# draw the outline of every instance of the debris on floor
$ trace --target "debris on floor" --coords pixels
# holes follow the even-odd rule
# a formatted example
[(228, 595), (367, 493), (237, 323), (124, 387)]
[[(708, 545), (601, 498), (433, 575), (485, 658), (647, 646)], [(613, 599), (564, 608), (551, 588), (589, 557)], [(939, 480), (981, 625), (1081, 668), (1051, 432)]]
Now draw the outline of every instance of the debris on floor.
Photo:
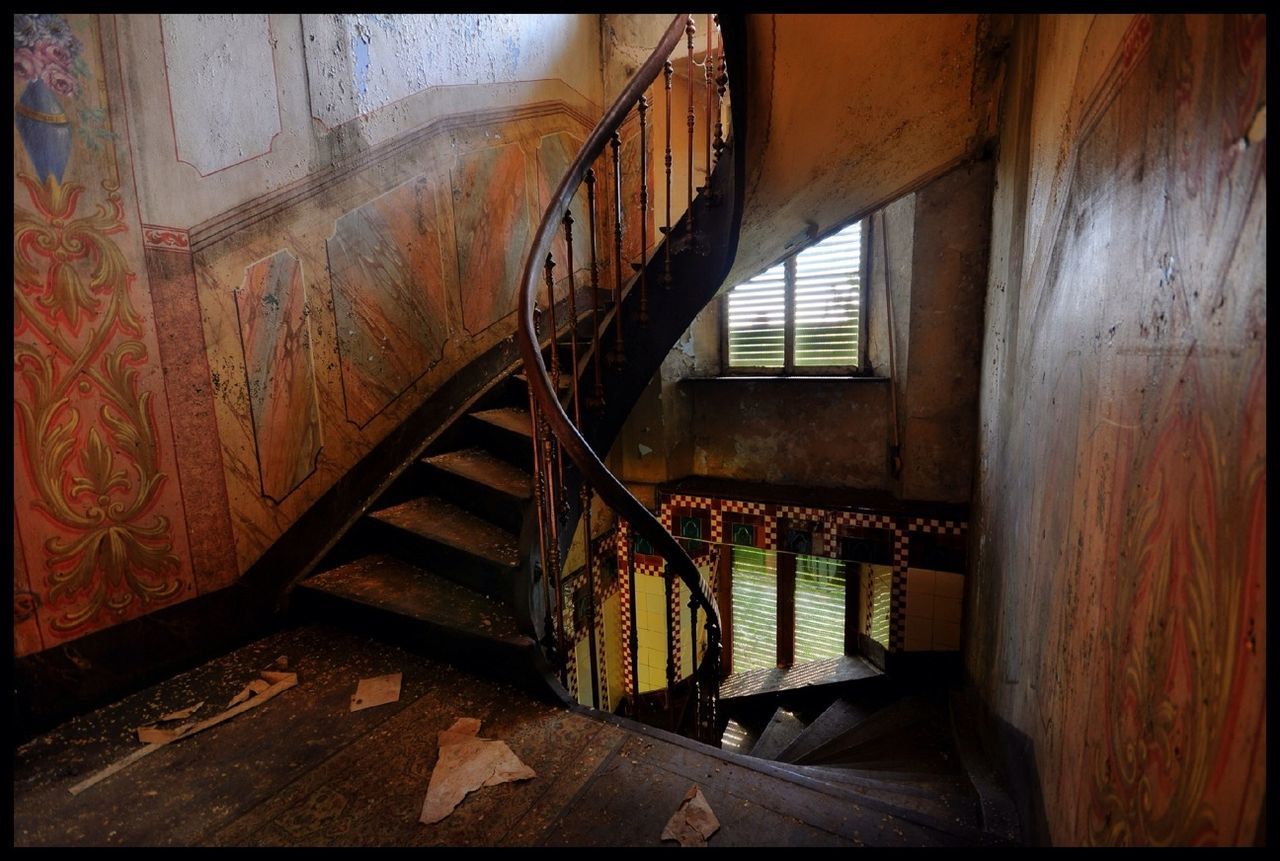
[(159, 720), (161, 722), (184, 720), (190, 717), (204, 705), (204, 700), (189, 707), (172, 712), (162, 716)]
[(518, 758), (504, 741), (478, 738), (480, 722), (477, 718), (459, 718), (449, 729), (439, 733), (439, 756), (433, 771), (419, 822), (431, 825), (447, 817), (469, 793), (482, 787), (537, 777), (536, 773)]
[[(94, 785), (126, 768), (169, 743), (194, 735), (256, 707), (297, 684), (297, 673), (262, 671), (262, 677), (271, 676), (276, 680), (259, 679), (247, 686), (232, 702), (226, 710), (202, 721), (184, 723), (172, 729), (166, 729), (157, 725), (138, 728), (139, 739), (147, 743), (146, 747), (141, 748), (69, 788), (71, 795), (77, 795)], [(182, 713), (193, 714), (203, 703), (193, 706), (162, 717), (162, 722)]]
[(679, 807), (667, 823), (661, 835), (662, 840), (677, 840), (682, 847), (705, 847), (708, 839), (720, 828), (720, 823), (696, 783), (688, 791)]
[(251, 697), (264, 692), (270, 687), (270, 683), (263, 679), (259, 678), (252, 681), (238, 694), (228, 703), (228, 708), (233, 707), (241, 703), (246, 701)]
[(352, 712), (399, 701), (400, 696), (402, 673), (398, 672), (391, 674), (375, 677), (360, 679), (350, 702), (350, 711)]

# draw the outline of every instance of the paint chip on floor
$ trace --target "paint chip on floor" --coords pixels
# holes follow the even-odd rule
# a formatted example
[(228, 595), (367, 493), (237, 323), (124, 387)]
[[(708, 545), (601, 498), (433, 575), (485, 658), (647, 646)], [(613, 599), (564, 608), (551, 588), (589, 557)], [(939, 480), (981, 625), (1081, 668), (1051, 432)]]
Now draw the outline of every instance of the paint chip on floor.
[(353, 712), (398, 701), (400, 697), (402, 674), (398, 672), (381, 676), (362, 679), (358, 683), (357, 688), (351, 699), (350, 711)]
[(720, 823), (696, 783), (688, 791), (681, 804), (665, 826), (661, 836), (661, 840), (675, 840), (683, 847), (705, 847), (708, 839), (720, 829)]
[(482, 787), (529, 779), (538, 775), (519, 759), (504, 741), (478, 738), (480, 722), (477, 718), (459, 718), (449, 729), (439, 733), (439, 756), (431, 777), (419, 822), (431, 825), (447, 817), (469, 793)]

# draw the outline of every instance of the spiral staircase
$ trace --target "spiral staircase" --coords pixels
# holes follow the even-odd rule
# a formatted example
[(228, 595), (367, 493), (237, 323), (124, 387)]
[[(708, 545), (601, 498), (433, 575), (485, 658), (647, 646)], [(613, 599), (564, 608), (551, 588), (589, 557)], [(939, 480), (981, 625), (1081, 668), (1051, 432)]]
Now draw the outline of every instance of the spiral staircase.
[[(983, 771), (953, 728), (953, 707), (944, 691), (913, 689), (880, 677), (862, 685), (720, 703), (720, 615), (713, 592), (681, 545), (601, 462), (668, 351), (721, 286), (734, 260), (743, 205), (749, 48), (743, 16), (717, 15), (719, 49), (694, 62), (695, 18), (677, 14), (652, 53), (601, 118), (551, 197), (529, 251), (522, 279), (516, 336), (523, 360), (492, 380), (468, 411), (388, 482), (387, 490), (292, 595), (294, 608), (394, 637), (579, 709), (568, 676), (572, 614), (563, 587), (565, 562), (578, 535), (587, 579), (587, 625), (593, 664), (600, 648), (594, 636), (599, 590), (594, 578), (592, 513), (602, 504), (664, 559), (668, 597), (680, 582), (688, 589), (693, 618), (705, 631), (705, 647), (694, 656), (692, 675), (679, 679), (673, 647), (668, 643), (666, 688), (645, 701), (665, 719), (647, 720), (719, 750), (716, 755), (836, 797), (879, 808), (966, 844), (1001, 844), (1016, 840), (1016, 828), (996, 781), (975, 776)], [(693, 85), (686, 111), (689, 165), (695, 146), (705, 145), (711, 169), (707, 183), (694, 191), (693, 174), (672, 176), (671, 56), (684, 43), (690, 70), (703, 70), (707, 139), (695, 142)], [(665, 173), (668, 207), (657, 237), (648, 237), (648, 111), (667, 111)], [(639, 215), (624, 213), (618, 131), (633, 112), (639, 116), (641, 158)], [(642, 260), (623, 260), (624, 229), (641, 230)], [(669, 203), (683, 199), (687, 211), (672, 224)], [(651, 89), (665, 94), (665, 104), (651, 105), (643, 95)], [(643, 717), (640, 698), (631, 699), (628, 713)], [(599, 707), (601, 694), (592, 687), (588, 700)]]

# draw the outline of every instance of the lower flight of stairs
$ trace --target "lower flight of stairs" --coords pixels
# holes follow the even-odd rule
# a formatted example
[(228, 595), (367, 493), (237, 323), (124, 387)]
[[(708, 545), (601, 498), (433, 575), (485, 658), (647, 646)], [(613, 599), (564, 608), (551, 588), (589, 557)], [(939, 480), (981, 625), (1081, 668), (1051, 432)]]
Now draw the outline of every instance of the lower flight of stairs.
[(958, 727), (952, 694), (942, 687), (906, 689), (886, 678), (872, 678), (862, 682), (794, 693), (790, 695), (729, 700), (722, 710), (729, 715), (721, 742), (722, 749), (767, 764), (771, 772), (789, 775), (811, 787), (861, 803), (878, 803), (900, 816), (979, 845), (1016, 845), (1020, 839), (1014, 805), (991, 775), (969, 734)]
[[(546, 694), (552, 671), (533, 637), (530, 577), (521, 554), (521, 533), (533, 515), (533, 447), (527, 380), (519, 365), (495, 383), (427, 448), (423, 456), (402, 473), (293, 594), (291, 605), (302, 618), (321, 616), (388, 638)], [(570, 390), (571, 349), (563, 326), (557, 356), (561, 364), (560, 394), (563, 400)], [(577, 322), (578, 369), (585, 367), (593, 311), (586, 311)], [(598, 304), (606, 311), (612, 304), (606, 290), (600, 292)], [(579, 307), (587, 308), (589, 291), (578, 297)]]
[(299, 585), (293, 605), (304, 613), (320, 614), (404, 640), (449, 658), (496, 667), (533, 666), (536, 643), (519, 624), (510, 599), (520, 574), (519, 531), (532, 498), (531, 443), (527, 395), (521, 383), (511, 379), (501, 384), (393, 484), (374, 509), (365, 515), (329, 556), (328, 566)]

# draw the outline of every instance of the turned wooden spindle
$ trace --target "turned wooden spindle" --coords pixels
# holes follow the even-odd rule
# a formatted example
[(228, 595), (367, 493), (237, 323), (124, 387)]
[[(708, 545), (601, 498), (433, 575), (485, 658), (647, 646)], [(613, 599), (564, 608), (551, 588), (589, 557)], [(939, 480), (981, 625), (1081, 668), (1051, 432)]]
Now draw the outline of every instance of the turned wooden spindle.
[(555, 264), (552, 256), (549, 252), (544, 265), (546, 287), (547, 285), (550, 329), (550, 373), (554, 389), (558, 394), (560, 376), (558, 356), (558, 329), (556, 319), (554, 289), (554, 277), (553, 273)]
[(556, 624), (558, 654), (562, 656), (562, 682), (567, 683), (567, 655), (564, 619), (564, 606), (560, 564), (557, 491), (554, 481), (553, 433), (544, 418), (540, 423), (539, 436), (543, 446), (542, 471), (542, 481), (546, 489), (546, 511), (544, 520), (548, 528), (548, 533), (545, 563), (550, 568), (551, 583), (555, 592), (558, 610)]
[(713, 83), (713, 63), (712, 40), (713, 33), (712, 22), (712, 16), (708, 13), (707, 20), (706, 51), (703, 64), (704, 80), (704, 89), (706, 101), (705, 127), (705, 169), (703, 193), (709, 188), (711, 165), (712, 141), (712, 111), (714, 90)]
[[(550, 349), (550, 371), (553, 389), (559, 398), (560, 384), (558, 329), (555, 310), (554, 283), (554, 272), (555, 264), (552, 254), (548, 253), (545, 264), (545, 278), (548, 294), (549, 319), (551, 332)], [(552, 443), (554, 455), (555, 473), (558, 478), (560, 488), (564, 483), (564, 471), (563, 454), (553, 437)], [(567, 515), (568, 501), (561, 498), (559, 507), (551, 510), (559, 512), (560, 516)]]
[(717, 164), (726, 145), (723, 134), (723, 105), (728, 81), (724, 47), (721, 41), (719, 53), (719, 68), (716, 80), (716, 90), (717, 94), (715, 114), (716, 118), (713, 148), (715, 160)]
[(649, 319), (648, 308), (646, 266), (648, 245), (647, 226), (649, 206), (648, 189), (648, 150), (646, 117), (649, 106), (648, 99), (642, 95), (638, 103), (640, 156), (640, 205), (639, 220), (641, 260), (633, 265), (639, 272), (639, 281), (640, 297), (638, 321), (642, 326), (647, 325)]
[(570, 376), (570, 395), (573, 405), (573, 421), (575, 426), (581, 427), (581, 415), (578, 378), (579, 368), (577, 331), (578, 319), (576, 304), (574, 279), (572, 226), (574, 222), (570, 211), (566, 210), (563, 221), (565, 235), (568, 276), (568, 312), (570, 320), (570, 346), (572, 370)]
[(697, 629), (698, 603), (696, 597), (691, 594), (688, 604), (690, 611), (691, 657), (690, 665), (693, 670), (690, 676), (690, 682), (692, 686), (691, 696), (694, 704), (695, 712), (695, 728), (700, 726), (700, 717), (697, 713), (701, 697), (701, 687), (698, 671), (698, 633)]
[(588, 400), (588, 406), (596, 410), (604, 405), (602, 377), (600, 362), (599, 267), (597, 257), (597, 224), (595, 200), (595, 171), (589, 168), (585, 174), (584, 181), (587, 187), (589, 242), (591, 266), (591, 298), (593, 315), (592, 328), (592, 359), (594, 370), (594, 385), (592, 397)]
[(546, 534), (546, 491), (544, 483), (545, 478), (542, 466), (542, 450), (540, 432), (541, 423), (539, 409), (530, 385), (529, 394), (535, 483), (537, 526), (545, 613), (544, 624), (544, 643), (551, 647), (557, 646), (559, 641), (555, 639), (552, 615), (551, 591), (550, 582), (551, 576), (548, 562)]
[(671, 100), (673, 65), (668, 60), (664, 65), (665, 104), (666, 112), (666, 137), (665, 160), (666, 182), (666, 211), (665, 226), (662, 233), (669, 238), (665, 245), (665, 255), (663, 285), (664, 289), (669, 290), (672, 284), (671, 267), (671, 244), (669, 240), (672, 224), (671, 209), (672, 187), (672, 125)]
[(615, 333), (615, 346), (609, 358), (611, 366), (620, 367), (625, 363), (624, 341), (621, 310), (622, 306), (622, 271), (623, 217), (620, 151), (621, 141), (618, 133), (614, 132), (610, 141), (612, 156), (614, 187), (614, 223), (615, 257), (614, 265), (615, 285), (614, 299), (615, 305), (614, 327)]
[(693, 17), (689, 15), (686, 27), (688, 72), (687, 78), (688, 92), (687, 124), (688, 136), (687, 155), (688, 159), (687, 182), (687, 201), (690, 237), (695, 232), (695, 212), (693, 207), (694, 187), (694, 142), (696, 121), (695, 117), (693, 75), (695, 66), (694, 59), (694, 39), (696, 28)]

